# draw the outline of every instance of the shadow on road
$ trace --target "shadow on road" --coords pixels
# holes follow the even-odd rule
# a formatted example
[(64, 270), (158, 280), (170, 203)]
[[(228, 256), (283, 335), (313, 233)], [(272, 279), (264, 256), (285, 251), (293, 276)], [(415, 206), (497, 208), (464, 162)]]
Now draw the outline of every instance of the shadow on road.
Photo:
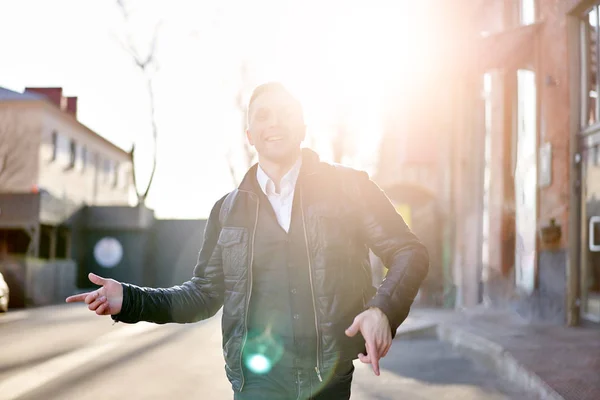
[[(135, 362), (137, 358), (169, 342), (174, 341), (186, 334), (191, 330), (192, 326), (180, 325), (170, 333), (161, 335), (160, 337), (140, 347), (136, 347), (132, 349), (120, 348), (118, 350), (121, 354), (117, 357), (110, 357), (106, 359), (99, 360), (92, 365), (85, 365), (64, 376), (20, 397), (19, 400), (27, 400), (61, 398), (61, 388), (77, 386), (79, 383), (98, 376), (97, 375), (109, 367), (113, 369), (123, 364)], [(157, 331), (141, 334), (148, 335), (155, 334)], [(140, 337), (134, 337), (133, 341)]]

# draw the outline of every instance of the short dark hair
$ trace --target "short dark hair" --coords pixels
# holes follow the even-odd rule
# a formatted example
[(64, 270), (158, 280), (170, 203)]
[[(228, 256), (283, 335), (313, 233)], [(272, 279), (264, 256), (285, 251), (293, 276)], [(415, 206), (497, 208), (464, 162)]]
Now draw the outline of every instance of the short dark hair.
[(296, 98), (282, 83), (278, 82), (267, 82), (256, 87), (253, 91), (248, 104), (248, 110), (251, 105), (255, 100), (256, 98), (265, 93), (271, 92), (275, 92), (284, 93), (288, 95), (292, 98), (300, 105), (300, 102)]

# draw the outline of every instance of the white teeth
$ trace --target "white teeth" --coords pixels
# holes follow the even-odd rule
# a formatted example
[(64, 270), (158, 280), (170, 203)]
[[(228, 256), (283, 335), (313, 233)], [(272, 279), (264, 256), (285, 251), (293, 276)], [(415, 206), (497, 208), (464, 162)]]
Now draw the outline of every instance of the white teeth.
[(270, 137), (265, 140), (269, 141), (274, 141), (279, 140), (283, 137), (277, 136), (273, 137)]

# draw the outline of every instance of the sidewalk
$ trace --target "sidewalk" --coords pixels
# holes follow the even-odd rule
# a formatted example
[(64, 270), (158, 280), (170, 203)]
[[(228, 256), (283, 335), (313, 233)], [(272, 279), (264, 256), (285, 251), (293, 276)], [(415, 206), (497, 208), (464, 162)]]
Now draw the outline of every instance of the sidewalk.
[(561, 326), (531, 324), (511, 313), (480, 308), (461, 311), (426, 309), (414, 309), (406, 322), (398, 330), (398, 337), (435, 334), (442, 340), (450, 342), (459, 349), (485, 362), (516, 384), (535, 392), (543, 399), (590, 400), (600, 399), (600, 328), (569, 328)]

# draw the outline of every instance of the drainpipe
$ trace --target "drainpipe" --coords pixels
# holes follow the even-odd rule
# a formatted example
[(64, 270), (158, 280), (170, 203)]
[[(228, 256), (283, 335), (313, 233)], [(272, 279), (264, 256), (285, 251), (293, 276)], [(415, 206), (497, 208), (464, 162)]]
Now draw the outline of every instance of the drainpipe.
[(580, 47), (580, 20), (574, 16), (567, 16), (568, 50), (570, 91), (569, 96), (571, 110), (569, 124), (569, 152), (570, 168), (569, 185), (570, 189), (569, 200), (568, 241), (568, 256), (566, 268), (566, 326), (577, 326), (580, 322), (580, 269), (582, 247), (581, 238), (581, 169), (582, 163), (579, 145), (580, 115), (581, 100), (580, 87), (581, 77), (579, 61)]

